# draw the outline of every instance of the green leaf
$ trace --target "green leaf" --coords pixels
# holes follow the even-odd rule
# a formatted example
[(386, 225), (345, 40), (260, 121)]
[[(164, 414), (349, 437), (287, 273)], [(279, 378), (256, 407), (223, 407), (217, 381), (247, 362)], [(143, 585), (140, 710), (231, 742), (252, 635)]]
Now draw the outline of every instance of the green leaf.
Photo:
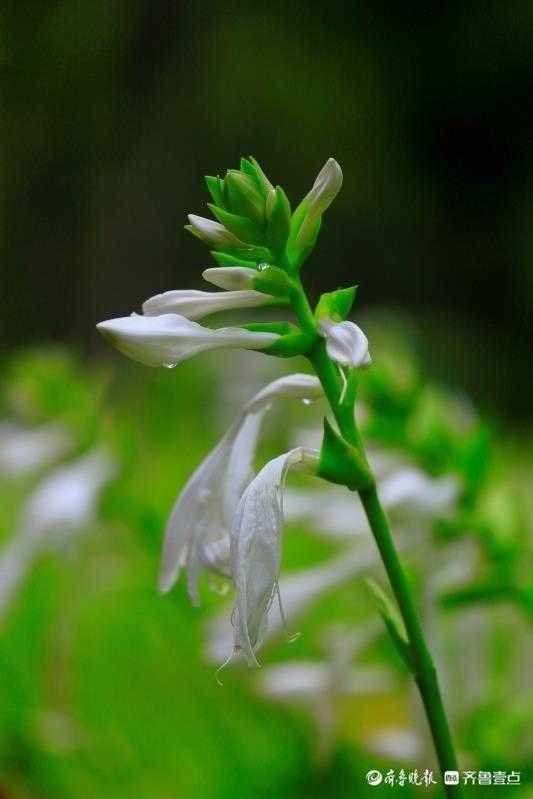
[(218, 221), (243, 241), (255, 244), (262, 242), (263, 237), (261, 228), (254, 222), (251, 219), (231, 213), (211, 203), (207, 203), (209, 208)]
[(324, 317), (326, 317), (336, 322), (344, 321), (348, 316), (351, 310), (357, 291), (357, 286), (341, 289), (331, 292), (322, 294), (316, 307), (315, 312), (315, 317), (319, 320)]
[(361, 491), (373, 484), (373, 477), (364, 458), (358, 450), (344, 439), (339, 433), (334, 430), (327, 418), (324, 418), (324, 432), (317, 475), (332, 483), (343, 485), (354, 491)]
[(269, 265), (265, 268), (260, 270), (253, 281), (253, 288), (264, 293), (270, 294), (277, 297), (288, 297), (292, 290), (292, 282), (286, 273), (278, 267)]
[(284, 252), (290, 231), (291, 210), (289, 201), (285, 193), (281, 187), (277, 186), (269, 195), (267, 201), (267, 238), (270, 245), (276, 252)]
[(269, 323), (251, 323), (243, 325), (246, 329), (257, 332), (273, 332), (279, 334), (280, 338), (268, 347), (261, 350), (263, 353), (280, 357), (294, 357), (300, 355), (305, 355), (313, 345), (315, 338), (314, 334), (303, 333), (299, 327), (287, 322), (271, 322)]
[(207, 188), (215, 204), (224, 209), (224, 197), (223, 193), (224, 187), (223, 180), (217, 176), (205, 176), (205, 180)]
[(386, 626), (397, 651), (409, 670), (414, 673), (414, 667), (411, 649), (406, 629), (403, 621), (397, 608), (391, 599), (383, 589), (372, 578), (365, 581), (371, 597)]

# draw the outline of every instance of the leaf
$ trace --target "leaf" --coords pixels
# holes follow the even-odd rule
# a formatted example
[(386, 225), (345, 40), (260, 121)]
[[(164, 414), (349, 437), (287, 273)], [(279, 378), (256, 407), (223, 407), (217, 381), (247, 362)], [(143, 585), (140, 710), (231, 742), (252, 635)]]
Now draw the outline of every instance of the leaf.
[(324, 418), (324, 432), (317, 474), (327, 481), (345, 486), (352, 490), (360, 491), (371, 486), (373, 478), (363, 457), (359, 451), (334, 430), (327, 418)]
[(402, 659), (410, 671), (414, 672), (414, 667), (411, 649), (406, 629), (398, 610), (392, 600), (382, 588), (373, 580), (369, 578), (365, 581), (371, 597), (386, 626), (388, 631), (397, 650)]
[(282, 298), (287, 298), (292, 289), (292, 284), (290, 279), (284, 271), (278, 267), (268, 265), (268, 267), (259, 271), (253, 281), (253, 288), (258, 291)]
[(322, 294), (316, 307), (315, 312), (315, 317), (319, 320), (320, 318), (327, 317), (333, 321), (338, 322), (346, 320), (351, 310), (357, 291), (357, 286), (353, 286), (347, 288), (339, 289), (335, 291)]

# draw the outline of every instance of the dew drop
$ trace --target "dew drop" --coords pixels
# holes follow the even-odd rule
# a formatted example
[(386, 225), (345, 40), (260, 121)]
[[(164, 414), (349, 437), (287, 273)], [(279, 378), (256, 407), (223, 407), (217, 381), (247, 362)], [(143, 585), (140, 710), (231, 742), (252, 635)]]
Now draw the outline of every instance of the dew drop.
[(314, 404), (314, 400), (310, 398), (302, 398), (301, 403), (307, 406)]
[(258, 270), (260, 271), (264, 271), (270, 267), (269, 263), (263, 262), (258, 265)]
[(175, 363), (168, 363), (164, 364), (164, 367), (168, 369), (172, 369), (176, 367), (177, 364)]

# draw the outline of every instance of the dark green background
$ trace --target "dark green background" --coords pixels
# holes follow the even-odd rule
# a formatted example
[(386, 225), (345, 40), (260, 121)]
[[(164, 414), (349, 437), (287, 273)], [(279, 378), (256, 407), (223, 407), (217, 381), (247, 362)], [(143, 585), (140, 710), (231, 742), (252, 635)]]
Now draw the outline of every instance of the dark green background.
[(333, 283), (359, 282), (361, 306), (386, 306), (408, 311), (418, 324), (432, 375), (467, 388), (482, 406), (494, 408), (516, 420), (531, 413), (533, 388), (525, 373), (531, 343), (530, 314), (533, 291), (531, 218), (533, 181), (531, 91), (533, 72), (533, 4), (526, 2), (409, 4), (355, 3), (181, 3), (170, 0), (11, 2), (3, 3), (3, 246), (1, 346), (68, 339), (92, 350), (98, 346), (93, 323), (108, 316), (127, 314), (149, 295), (170, 288), (200, 286), (199, 270), (209, 264), (206, 252), (181, 230), (187, 211), (202, 212), (206, 196), (200, 177), (236, 165), (240, 154), (256, 154), (274, 181), (283, 184), (295, 201), (304, 193), (327, 156), (336, 156), (345, 172), (344, 190), (329, 213), (319, 248), (305, 273), (317, 292)]

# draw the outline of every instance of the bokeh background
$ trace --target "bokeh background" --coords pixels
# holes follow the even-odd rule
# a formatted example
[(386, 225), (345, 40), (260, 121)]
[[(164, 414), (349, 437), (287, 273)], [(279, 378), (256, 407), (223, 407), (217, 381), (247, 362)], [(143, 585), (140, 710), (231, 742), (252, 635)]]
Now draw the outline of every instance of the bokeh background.
[[(222, 690), (213, 679), (214, 666), (204, 658), (204, 621), (221, 603), (207, 590), (203, 611), (190, 609), (182, 585), (170, 599), (157, 597), (155, 585), (161, 530), (177, 490), (224, 429), (238, 402), (277, 373), (270, 360), (262, 373), (255, 355), (239, 368), (207, 357), (172, 372), (153, 373), (108, 351), (93, 331), (97, 320), (128, 314), (154, 293), (174, 288), (199, 288), (209, 254), (183, 230), (186, 212), (204, 213), (207, 198), (202, 176), (237, 166), (240, 155), (253, 154), (296, 203), (329, 155), (341, 162), (345, 179), (304, 277), (313, 297), (338, 285), (360, 284), (356, 311), (385, 342), (376, 352), (397, 352), (405, 370), (369, 382), (365, 397), (379, 418), (368, 434), (414, 458), (433, 476), (459, 469), (473, 497), (488, 470), (506, 490), (511, 478), (523, 504), (509, 512), (500, 497), (484, 505), (485, 516), (515, 542), (511, 560), (527, 565), (531, 553), (527, 486), (532, 474), (531, 308), (533, 301), (533, 117), (530, 98), (533, 78), (533, 6), (526, 2), (407, 4), (395, 9), (379, 3), (181, 3), (170, 0), (7, 2), (2, 7), (3, 87), (1, 333), (3, 417), (28, 428), (52, 422), (68, 428), (74, 454), (101, 443), (114, 452), (120, 477), (105, 490), (101, 514), (77, 546), (46, 552), (34, 568), (1, 630), (0, 796), (87, 799), (93, 797), (363, 797), (363, 775), (375, 762), (363, 745), (370, 718), (404, 718), (407, 710), (382, 697), (381, 704), (342, 707), (339, 738), (324, 756), (309, 715), (260, 700), (248, 676), (229, 674)], [(520, 715), (528, 688), (495, 657), (508, 637), (528, 638), (522, 610), (498, 618), (490, 685), (511, 684), (517, 714), (502, 722), (511, 697), (496, 690), (466, 725), (461, 744), (478, 767), (523, 769), (531, 761), (532, 717)], [(449, 406), (439, 395), (427, 433), (418, 414), (419, 378), (476, 408), (477, 455), (465, 465), (462, 436), (441, 432)], [(2, 476), (1, 539), (9, 541), (41, 471), (23, 479)], [(312, 537), (304, 545), (288, 544), (287, 567), (302, 568), (331, 553), (330, 545)], [(360, 586), (352, 588), (318, 611), (317, 623), (356, 607), (372, 614)], [(308, 636), (284, 657), (322, 652), (310, 620)], [(274, 455), (291, 436), (272, 425), (264, 451)], [(516, 764), (503, 742), (517, 735), (521, 742)], [(378, 660), (395, 661), (385, 641), (379, 641)], [(491, 459), (478, 441), (490, 438)]]
[(296, 201), (328, 155), (342, 164), (346, 180), (331, 224), (327, 225), (308, 278), (318, 290), (336, 280), (360, 283), (360, 302), (405, 308), (428, 333), (431, 369), (438, 377), (452, 374), (482, 402), (492, 402), (511, 418), (529, 416), (533, 390), (524, 370), (532, 344), (529, 325), (533, 300), (531, 217), (533, 169), (530, 89), (533, 78), (533, 13), (530, 2), (444, 3), (436, 9), (415, 1), (393, 10), (380, 3), (181, 3), (171, 0), (108, 2), (6, 2), (3, 9), (4, 44), (3, 273), (2, 346), (67, 339), (94, 350), (97, 339), (88, 335), (97, 319), (125, 313), (156, 290), (197, 284), (207, 257), (182, 230), (186, 212), (202, 212), (206, 198), (200, 175), (222, 172), (251, 152)]

